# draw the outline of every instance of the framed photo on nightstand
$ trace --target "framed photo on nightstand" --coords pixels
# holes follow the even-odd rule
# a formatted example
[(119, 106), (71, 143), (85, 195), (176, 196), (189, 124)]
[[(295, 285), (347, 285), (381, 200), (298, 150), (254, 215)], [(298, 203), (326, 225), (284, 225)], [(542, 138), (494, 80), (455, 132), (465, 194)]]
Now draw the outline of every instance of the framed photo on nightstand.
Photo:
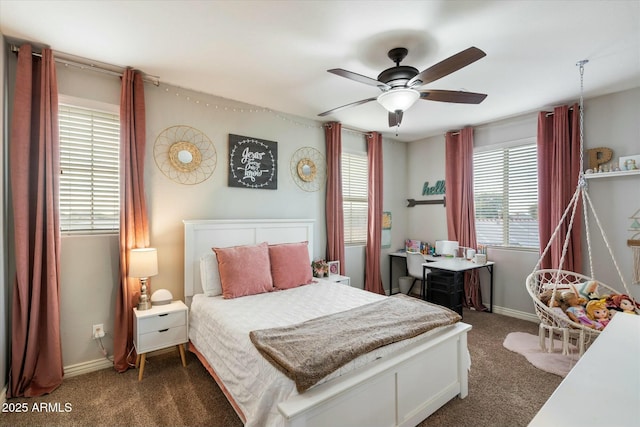
[(327, 263), (328, 265), (329, 276), (335, 275), (339, 275), (340, 273), (340, 262), (338, 261), (330, 261)]

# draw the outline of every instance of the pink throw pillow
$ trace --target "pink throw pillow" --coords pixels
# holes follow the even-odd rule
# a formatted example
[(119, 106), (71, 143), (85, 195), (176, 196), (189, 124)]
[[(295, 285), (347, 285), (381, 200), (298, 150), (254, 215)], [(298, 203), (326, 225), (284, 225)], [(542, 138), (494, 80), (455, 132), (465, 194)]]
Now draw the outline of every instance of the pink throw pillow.
[(262, 243), (257, 245), (252, 245), (223, 248), (213, 248), (218, 259), (218, 264), (223, 298), (227, 299), (273, 291), (273, 283), (271, 275), (268, 247), (267, 243)]
[(302, 242), (273, 245), (269, 245), (269, 254), (271, 266), (271, 273), (275, 289), (288, 289), (311, 283), (313, 279), (308, 249), (308, 242)]

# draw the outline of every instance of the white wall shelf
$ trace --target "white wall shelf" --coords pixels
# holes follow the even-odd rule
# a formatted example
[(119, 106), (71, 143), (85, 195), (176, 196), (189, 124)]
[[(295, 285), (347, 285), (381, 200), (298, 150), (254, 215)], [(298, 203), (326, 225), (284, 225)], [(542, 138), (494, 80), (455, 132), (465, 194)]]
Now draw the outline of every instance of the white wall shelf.
[(626, 171), (603, 172), (587, 174), (584, 174), (585, 179), (605, 178), (610, 177), (620, 176), (635, 175), (640, 175), (640, 170), (628, 170)]

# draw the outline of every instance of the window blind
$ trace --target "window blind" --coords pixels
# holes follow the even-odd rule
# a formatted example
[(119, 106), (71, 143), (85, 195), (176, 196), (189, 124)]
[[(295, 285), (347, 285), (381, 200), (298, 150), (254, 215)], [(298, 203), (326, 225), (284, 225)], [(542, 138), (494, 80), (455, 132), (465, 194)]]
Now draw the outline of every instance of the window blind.
[(366, 154), (347, 153), (343, 152), (341, 160), (342, 176), (343, 204), (344, 226), (344, 239), (346, 245), (366, 244), (367, 236), (368, 194), (368, 171), (367, 158)]
[(479, 152), (474, 153), (474, 196), (477, 240), (479, 244), (510, 247), (533, 248), (537, 249), (539, 245), (537, 203), (537, 151), (534, 143), (520, 146)]
[(59, 202), (60, 208), (61, 232), (98, 233), (117, 231), (119, 227), (119, 152), (120, 126), (118, 114), (70, 105), (59, 104), (60, 153), (61, 169)]

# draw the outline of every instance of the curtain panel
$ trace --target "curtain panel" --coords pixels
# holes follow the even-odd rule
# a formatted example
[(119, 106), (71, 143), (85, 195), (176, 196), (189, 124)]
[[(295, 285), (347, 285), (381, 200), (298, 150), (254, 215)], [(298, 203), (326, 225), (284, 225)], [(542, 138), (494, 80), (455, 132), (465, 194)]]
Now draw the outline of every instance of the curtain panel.
[[(476, 248), (477, 244), (475, 226), (475, 214), (473, 184), (473, 128), (467, 127), (458, 132), (447, 132), (445, 136), (445, 183), (447, 223), (449, 240), (458, 241), (460, 246)], [(465, 295), (464, 306), (473, 308), (479, 311), (485, 311), (486, 307), (482, 303), (480, 284), (478, 270), (474, 269), (465, 273)]]
[[(538, 159), (538, 207), (540, 254), (545, 249), (577, 187), (580, 165), (579, 104), (575, 103), (571, 108), (567, 105), (556, 107), (551, 115), (549, 112), (539, 112), (538, 117), (537, 147)], [(580, 199), (572, 228), (568, 230), (568, 220), (563, 223), (541, 264), (542, 269), (561, 269), (577, 272), (582, 272), (581, 232), (582, 228), (582, 202)], [(563, 265), (559, 266), (563, 247), (568, 232), (570, 233), (566, 256)]]
[(340, 274), (345, 275), (344, 232), (344, 220), (341, 165), (342, 146), (341, 133), (341, 124), (336, 122), (325, 124), (325, 134), (327, 165), (327, 175), (326, 200), (325, 207), (327, 242), (326, 256), (328, 261), (340, 261)]
[(366, 135), (367, 141), (368, 173), (368, 216), (367, 239), (365, 261), (365, 290), (384, 295), (385, 293), (381, 278), (380, 262), (381, 250), (381, 238), (383, 203), (383, 157), (382, 138), (380, 134), (376, 132), (372, 132)]
[(58, 203), (60, 169), (57, 78), (53, 53), (50, 49), (43, 49), (40, 58), (33, 58), (31, 45), (24, 45), (19, 49), (16, 76), (14, 104), (9, 145), (9, 159), (15, 242), (16, 275), (13, 287), (10, 367), (7, 397), (31, 397), (44, 395), (53, 391), (62, 383), (63, 369), (60, 330), (60, 233)]
[(144, 168), (146, 139), (145, 108), (143, 78), (141, 74), (128, 68), (123, 74), (122, 80), (120, 114), (121, 127), (120, 134), (120, 274), (120, 285), (118, 289), (116, 303), (116, 314), (114, 329), (114, 367), (120, 373), (135, 365), (132, 361), (135, 355), (133, 348), (133, 308), (137, 306), (140, 293), (140, 284), (138, 279), (128, 278), (128, 256), (131, 249), (149, 247), (148, 221), (144, 185)]

